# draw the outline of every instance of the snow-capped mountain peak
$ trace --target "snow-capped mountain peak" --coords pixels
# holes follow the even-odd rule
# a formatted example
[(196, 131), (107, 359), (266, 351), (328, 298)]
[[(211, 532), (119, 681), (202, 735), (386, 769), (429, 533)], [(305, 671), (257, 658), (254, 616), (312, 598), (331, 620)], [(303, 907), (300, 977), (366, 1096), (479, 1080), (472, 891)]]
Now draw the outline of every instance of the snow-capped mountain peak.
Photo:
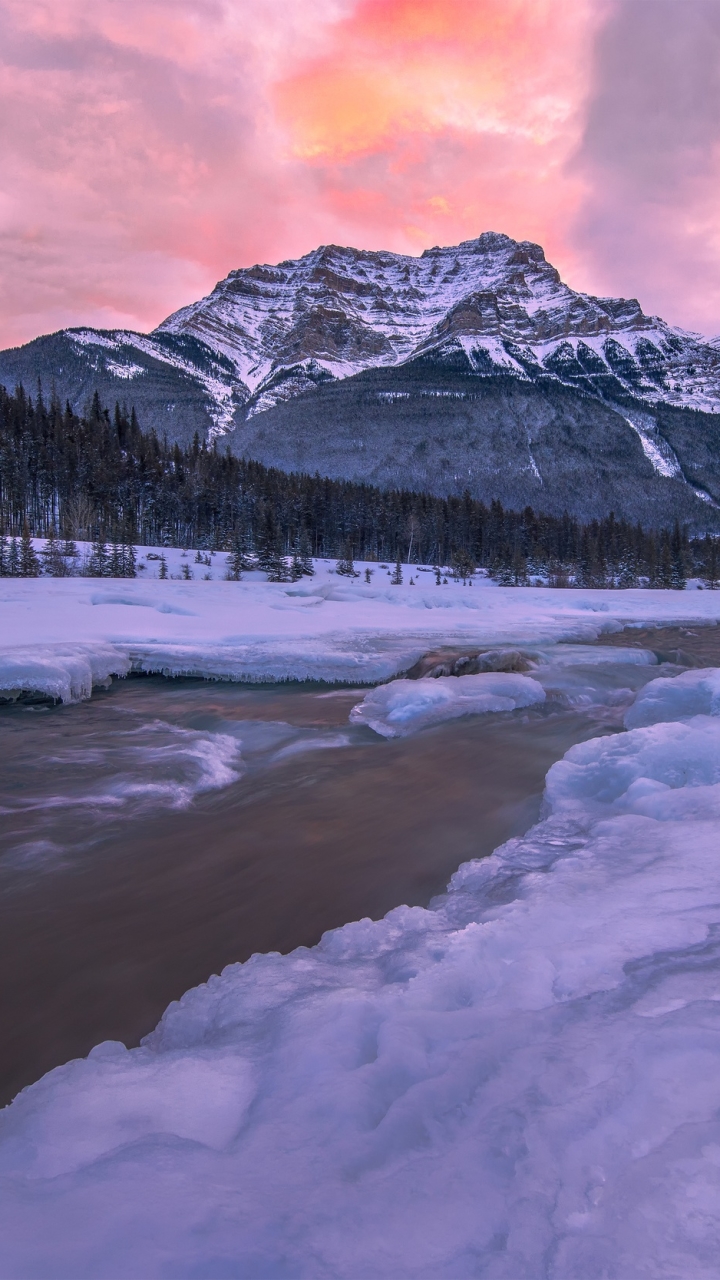
[(524, 378), (542, 373), (591, 386), (600, 379), (616, 379), (643, 398), (707, 409), (720, 408), (720, 359), (717, 346), (670, 327), (658, 318), (645, 315), (636, 299), (599, 298), (574, 291), (564, 283), (539, 246), (490, 231), (456, 246), (427, 249), (419, 257), (326, 245), (298, 259), (234, 270), (205, 298), (178, 311), (159, 326), (156, 334), (192, 335), (232, 362), (247, 397), (248, 416), (330, 379), (344, 378), (371, 367), (392, 366), (453, 348), (463, 351), (473, 372), (504, 369)]

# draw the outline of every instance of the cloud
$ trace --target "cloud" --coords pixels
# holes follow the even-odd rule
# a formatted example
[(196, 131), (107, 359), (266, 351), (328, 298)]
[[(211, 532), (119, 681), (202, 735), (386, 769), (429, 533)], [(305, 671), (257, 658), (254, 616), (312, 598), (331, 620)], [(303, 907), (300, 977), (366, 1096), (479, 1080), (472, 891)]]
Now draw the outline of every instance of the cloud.
[(573, 241), (582, 259), (581, 273), (589, 287), (605, 292), (638, 295), (645, 308), (677, 323), (713, 333), (720, 330), (720, 9), (716, 0), (655, 0), (651, 4), (632, 0), (616, 0), (597, 39), (592, 83), (583, 138), (570, 169), (586, 183), (586, 194), (573, 231)]
[(720, 295), (720, 241), (716, 216), (718, 5), (712, 0), (461, 0), (187, 0), (0, 0), (0, 346), (71, 323), (150, 328), (237, 266), (292, 257), (329, 242), (413, 252), (494, 230), (539, 241), (570, 283), (602, 292), (637, 293), (644, 305), (686, 324), (715, 329)]

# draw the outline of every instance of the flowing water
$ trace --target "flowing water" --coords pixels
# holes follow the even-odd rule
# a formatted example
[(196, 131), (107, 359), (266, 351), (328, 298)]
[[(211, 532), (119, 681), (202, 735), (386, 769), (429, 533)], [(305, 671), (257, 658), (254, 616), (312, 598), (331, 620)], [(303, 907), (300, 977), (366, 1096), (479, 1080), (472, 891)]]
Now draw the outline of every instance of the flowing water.
[[(434, 727), (404, 740), (385, 741), (363, 726), (348, 725), (349, 712), (365, 691), (297, 685), (263, 687), (144, 677), (120, 681), (81, 705), (61, 707), (14, 706), (0, 709), (5, 764), (0, 783), (0, 967), (4, 976), (0, 1005), (3, 1033), (0, 1098), (3, 1102), (44, 1072), (108, 1038), (134, 1044), (153, 1027), (169, 1002), (226, 965), (258, 952), (314, 945), (325, 930), (364, 916), (379, 917), (399, 903), (426, 904), (461, 862), (490, 853), (500, 842), (527, 829), (539, 815), (545, 774), (574, 742), (621, 728), (622, 707), (574, 708), (555, 703), (527, 711), (472, 717)], [(670, 662), (720, 664), (720, 628), (671, 629), (608, 638), (608, 642), (652, 648)], [(638, 684), (658, 674), (658, 667), (623, 669), (594, 668), (598, 681)]]

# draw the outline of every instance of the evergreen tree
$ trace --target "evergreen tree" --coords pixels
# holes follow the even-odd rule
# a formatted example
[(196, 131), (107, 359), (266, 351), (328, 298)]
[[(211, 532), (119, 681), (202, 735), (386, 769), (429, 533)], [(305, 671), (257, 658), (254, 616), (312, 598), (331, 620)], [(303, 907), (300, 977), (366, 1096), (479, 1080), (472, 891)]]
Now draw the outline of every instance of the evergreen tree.
[(290, 569), (290, 581), (295, 582), (301, 579), (303, 575), (302, 564), (299, 554), (295, 552), (292, 557)]
[(110, 544), (110, 553), (107, 565), (107, 576), (118, 578), (124, 576), (123, 567), (123, 560), (122, 549), (114, 534)]
[(159, 570), (158, 576), (160, 580), (166, 580), (168, 577), (167, 561), (165, 556), (161, 555)]
[(62, 554), (65, 559), (75, 560), (78, 555), (78, 550), (74, 541), (70, 538), (65, 538), (62, 547)]
[(343, 556), (337, 561), (335, 572), (342, 576), (355, 577), (359, 576), (355, 569), (354, 565), (352, 549), (348, 541), (345, 545)]
[(442, 581), (440, 568), (437, 564), (433, 566), (433, 570), (435, 574), (435, 584), (440, 586)]
[(402, 567), (399, 553), (398, 552), (394, 571), (391, 577), (391, 585), (402, 585), (403, 581)]
[(109, 560), (107, 547), (103, 538), (99, 537), (93, 544), (90, 557), (87, 566), (87, 575), (93, 577), (102, 577), (109, 576)]
[(67, 576), (67, 567), (62, 554), (61, 546), (56, 537), (54, 529), (51, 528), (45, 545), (41, 553), (43, 569), (48, 576), (59, 577)]
[(720, 547), (718, 538), (710, 535), (706, 535), (703, 546), (703, 580), (706, 587), (712, 590), (717, 589), (720, 572)]
[(366, 567), (364, 573), (365, 581), (368, 585), (371, 584), (373, 573), (374, 571), (367, 567)]
[(677, 590), (684, 590), (686, 586), (686, 572), (683, 539), (678, 521), (676, 520), (674, 525), (671, 542), (671, 561), (670, 584), (671, 588)]
[(27, 577), (36, 577), (40, 576), (41, 570), (40, 564), (34, 549), (28, 525), (26, 520), (23, 527), (20, 549), (20, 576)]
[(623, 557), (619, 565), (619, 570), (617, 580), (617, 586), (621, 589), (631, 589), (638, 586), (638, 580), (634, 557), (629, 550)]
[(184, 563), (181, 568), (181, 574), (182, 580), (193, 580), (193, 573), (188, 563)]
[(673, 584), (672, 580), (673, 574), (672, 553), (670, 539), (666, 531), (662, 531), (661, 535), (656, 582), (656, 585), (663, 589), (670, 589)]
[(124, 541), (122, 545), (121, 566), (122, 576), (126, 578), (136, 578), (137, 572), (136, 549), (132, 542), (126, 542)]
[(315, 572), (311, 552), (310, 543), (306, 532), (304, 530), (300, 538), (299, 552), (299, 559), (303, 576), (314, 576)]
[(17, 539), (13, 536), (10, 541), (10, 546), (8, 556), (8, 562), (7, 575), (13, 577), (20, 576), (20, 554)]
[(455, 578), (464, 582), (474, 574), (476, 566), (473, 559), (468, 550), (461, 548), (453, 555), (453, 573)]
[(0, 577), (9, 576), (9, 547), (7, 539), (4, 534), (0, 534)]

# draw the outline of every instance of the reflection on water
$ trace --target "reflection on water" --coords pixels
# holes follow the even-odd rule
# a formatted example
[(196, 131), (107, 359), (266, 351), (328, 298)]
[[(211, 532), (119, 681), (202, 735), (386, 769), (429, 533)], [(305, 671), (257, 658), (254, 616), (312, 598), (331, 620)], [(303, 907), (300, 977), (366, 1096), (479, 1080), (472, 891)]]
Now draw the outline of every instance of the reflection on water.
[[(503, 840), (528, 828), (539, 812), (545, 772), (572, 743), (620, 727), (623, 706), (564, 708), (558, 704), (500, 716), (471, 717), (388, 743), (347, 718), (364, 691), (305, 686), (243, 686), (151, 677), (120, 682), (83, 705), (46, 710), (17, 707), (0, 712), (6, 763), (0, 783), (0, 964), (7, 979), (0, 1003), (3, 1029), (2, 1098), (104, 1038), (136, 1043), (156, 1022), (168, 1002), (228, 964), (254, 953), (314, 944), (324, 930), (366, 915), (379, 917), (398, 903), (424, 904), (443, 887), (460, 862), (489, 853)], [(594, 674), (606, 691), (654, 678), (659, 669), (617, 666)]]

